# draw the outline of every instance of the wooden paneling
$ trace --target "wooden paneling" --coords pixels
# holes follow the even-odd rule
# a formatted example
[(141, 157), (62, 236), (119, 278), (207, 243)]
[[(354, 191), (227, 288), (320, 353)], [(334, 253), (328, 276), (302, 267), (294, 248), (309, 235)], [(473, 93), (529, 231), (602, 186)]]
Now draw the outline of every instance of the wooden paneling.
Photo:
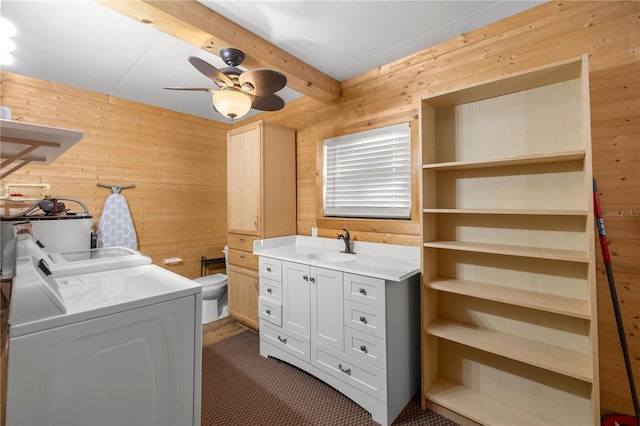
[[(322, 164), (318, 157), (323, 138), (417, 118), (418, 103), (421, 96), (450, 90), (585, 54), (589, 54), (593, 168), (598, 184), (618, 290), (626, 302), (622, 307), (626, 333), (631, 342), (634, 373), (640, 372), (640, 358), (637, 354), (637, 330), (640, 326), (637, 301), (640, 293), (640, 172), (640, 97), (638, 93), (640, 78), (638, 52), (640, 3), (633, 1), (561, 2), (552, 1), (530, 10), (460, 36), (343, 82), (341, 102), (327, 105), (305, 97), (289, 103), (283, 111), (257, 116), (297, 129), (298, 234), (309, 235), (316, 225), (320, 236), (333, 237), (345, 224), (356, 240), (385, 241), (413, 245), (419, 240), (419, 227), (372, 221), (346, 221), (316, 219), (322, 202), (319, 193)], [(597, 253), (598, 311), (600, 336), (601, 404), (603, 411), (633, 412), (629, 388), (623, 376), (617, 381), (607, 380), (610, 374), (624, 372), (624, 366), (608, 293), (608, 287), (601, 256)]]
[[(152, 257), (154, 263), (192, 279), (200, 275), (200, 257), (219, 257), (226, 240), (226, 132), (230, 126), (212, 121), (10, 73), (2, 72), (1, 104), (11, 108), (14, 120), (81, 130), (85, 135), (80, 142), (49, 166), (30, 165), (4, 179), (2, 183), (50, 183), (52, 196), (75, 198), (84, 201), (97, 224), (110, 189), (96, 187), (97, 182), (118, 185), (134, 184), (135, 188), (122, 190), (129, 204), (138, 238), (139, 250)], [(163, 259), (181, 257), (184, 262), (170, 266), (164, 265)]]
[[(553, 1), (439, 44), (341, 83), (342, 98), (330, 105), (305, 97), (291, 102), (282, 110), (239, 121), (238, 127), (260, 118), (296, 129), (297, 187), (297, 234), (310, 235), (312, 227), (318, 226), (320, 236), (333, 237), (344, 225), (336, 221), (318, 221), (320, 165), (317, 151), (326, 137), (417, 119), (420, 96), (457, 88), (585, 54), (589, 54), (593, 165), (609, 240), (616, 285), (625, 303), (622, 307), (636, 377), (640, 368), (637, 337), (639, 307), (631, 305), (640, 295), (640, 213), (640, 162), (639, 29), (640, 2), (635, 1)], [(97, 220), (109, 191), (94, 186), (97, 181), (115, 184), (135, 183), (137, 188), (123, 191), (133, 212), (141, 249), (151, 255), (157, 264), (167, 257), (182, 257), (186, 262), (170, 269), (192, 278), (199, 273), (199, 256), (217, 257), (226, 240), (226, 125), (105, 96), (2, 72), (2, 105), (12, 108), (14, 119), (85, 131), (85, 137), (79, 144), (49, 167), (29, 165), (10, 177), (10, 181), (51, 183), (55, 195), (76, 197), (86, 202)], [(631, 413), (632, 407), (621, 353), (607, 291), (608, 287), (603, 263), (598, 256), (597, 266), (601, 400), (602, 409)], [(345, 221), (356, 240), (383, 241), (417, 246), (420, 240), (420, 224), (408, 220), (399, 225), (383, 221)], [(418, 190), (413, 204), (419, 205)], [(418, 156), (412, 164), (422, 163)]]

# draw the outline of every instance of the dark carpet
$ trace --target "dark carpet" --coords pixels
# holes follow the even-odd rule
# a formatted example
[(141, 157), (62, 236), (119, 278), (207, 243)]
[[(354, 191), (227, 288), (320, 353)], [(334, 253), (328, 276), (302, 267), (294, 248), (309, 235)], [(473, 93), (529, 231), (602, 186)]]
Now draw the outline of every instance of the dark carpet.
[[(309, 374), (290, 365), (272, 358), (264, 358), (259, 353), (259, 336), (251, 331), (246, 331), (203, 348), (202, 395), (202, 426), (253, 425), (303, 426), (310, 425), (332, 426), (343, 425), (378, 425), (365, 410), (337, 391)], [(420, 425), (455, 426), (455, 423), (433, 412), (421, 410), (418, 392), (394, 422), (394, 426), (416, 426)]]

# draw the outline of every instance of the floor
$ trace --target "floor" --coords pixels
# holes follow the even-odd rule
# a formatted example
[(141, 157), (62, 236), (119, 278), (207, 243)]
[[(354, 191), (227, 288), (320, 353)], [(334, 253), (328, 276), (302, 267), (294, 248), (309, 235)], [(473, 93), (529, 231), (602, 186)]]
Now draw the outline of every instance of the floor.
[(236, 320), (229, 316), (225, 318), (203, 325), (202, 343), (202, 347), (204, 347), (239, 333), (245, 330), (249, 329), (236, 321)]

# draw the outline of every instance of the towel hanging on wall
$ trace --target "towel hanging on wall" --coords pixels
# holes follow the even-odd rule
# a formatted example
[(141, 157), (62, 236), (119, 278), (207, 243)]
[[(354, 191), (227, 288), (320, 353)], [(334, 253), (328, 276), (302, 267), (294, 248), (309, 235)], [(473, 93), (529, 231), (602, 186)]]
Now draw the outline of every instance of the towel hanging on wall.
[(97, 236), (98, 241), (96, 245), (100, 248), (109, 247), (125, 247), (133, 249), (137, 249), (137, 239), (131, 214), (126, 200), (123, 195), (119, 193), (122, 188), (134, 188), (136, 185), (118, 186), (98, 183), (98, 186), (112, 188), (112, 194), (107, 197), (98, 225)]

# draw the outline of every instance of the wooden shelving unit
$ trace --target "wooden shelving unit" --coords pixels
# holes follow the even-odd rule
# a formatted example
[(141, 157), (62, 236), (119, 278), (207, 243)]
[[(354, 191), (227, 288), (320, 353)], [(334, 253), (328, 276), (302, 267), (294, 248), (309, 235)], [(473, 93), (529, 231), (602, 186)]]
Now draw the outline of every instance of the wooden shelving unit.
[(587, 56), (425, 98), (421, 101), (423, 278), (422, 291), (422, 406), (438, 405), (481, 424), (511, 425), (597, 424), (600, 417), (595, 290), (595, 255)]

